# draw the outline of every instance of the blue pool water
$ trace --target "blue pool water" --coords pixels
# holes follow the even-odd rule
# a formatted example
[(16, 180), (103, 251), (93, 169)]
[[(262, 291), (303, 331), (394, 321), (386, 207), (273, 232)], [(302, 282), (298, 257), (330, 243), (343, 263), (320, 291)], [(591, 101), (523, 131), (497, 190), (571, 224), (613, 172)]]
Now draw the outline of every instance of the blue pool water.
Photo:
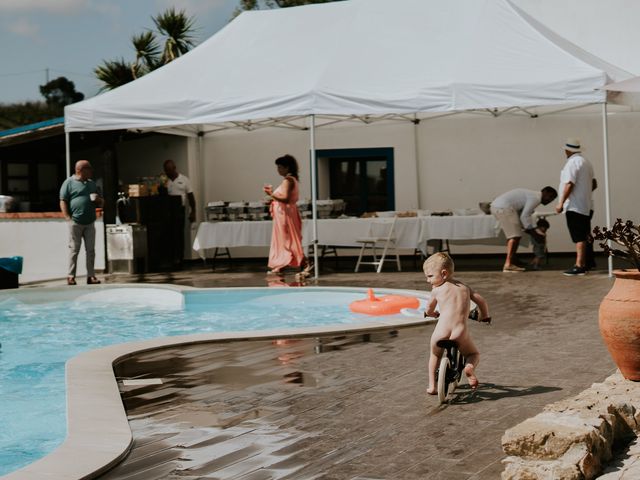
[[(241, 331), (357, 323), (369, 318), (348, 311), (349, 302), (365, 297), (363, 290), (327, 289), (233, 289), (186, 291), (183, 298), (179, 292), (143, 289), (101, 289), (95, 297), (72, 301), (40, 303), (23, 303), (13, 298), (0, 297), (0, 475), (11, 472), (49, 453), (63, 441), (66, 434), (64, 367), (67, 360), (81, 352), (113, 344), (158, 337), (212, 332)], [(134, 301), (140, 296), (146, 298), (144, 303)], [(175, 300), (166, 302), (167, 298), (180, 299), (177, 307)], [(147, 293), (157, 292), (147, 298)]]

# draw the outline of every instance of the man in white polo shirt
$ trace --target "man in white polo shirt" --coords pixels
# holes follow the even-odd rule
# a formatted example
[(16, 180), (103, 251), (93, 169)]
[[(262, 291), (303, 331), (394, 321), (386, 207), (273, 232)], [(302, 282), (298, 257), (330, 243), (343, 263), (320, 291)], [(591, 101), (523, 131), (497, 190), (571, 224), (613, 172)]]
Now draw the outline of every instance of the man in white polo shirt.
[(567, 160), (561, 172), (559, 189), (560, 195), (556, 209), (558, 213), (565, 212), (567, 224), (572, 240), (576, 245), (576, 264), (563, 273), (568, 276), (584, 275), (587, 271), (595, 266), (593, 258), (593, 248), (591, 236), (591, 219), (593, 212), (592, 192), (597, 186), (597, 182), (594, 176), (592, 164), (581, 154), (581, 147), (580, 140), (576, 138), (569, 138), (563, 147)]
[(520, 188), (511, 190), (497, 197), (491, 204), (491, 212), (498, 221), (507, 239), (507, 255), (502, 270), (507, 273), (522, 272), (526, 269), (515, 264), (515, 255), (521, 239), (523, 230), (535, 237), (535, 223), (532, 218), (535, 208), (541, 204), (546, 205), (557, 197), (556, 189), (546, 185), (541, 191), (537, 191)]

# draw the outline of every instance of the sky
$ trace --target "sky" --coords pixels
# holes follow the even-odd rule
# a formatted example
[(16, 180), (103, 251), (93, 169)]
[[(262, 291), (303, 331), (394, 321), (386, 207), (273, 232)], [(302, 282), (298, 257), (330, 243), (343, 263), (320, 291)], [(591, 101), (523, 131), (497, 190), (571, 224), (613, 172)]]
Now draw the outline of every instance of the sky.
[(185, 9), (187, 14), (195, 17), (196, 41), (200, 43), (227, 24), (239, 2), (238, 0), (0, 0), (0, 103), (44, 100), (38, 86), (46, 84), (47, 72), (50, 80), (63, 76), (74, 82), (77, 91), (84, 93), (86, 98), (96, 95), (101, 86), (93, 74), (93, 69), (107, 59), (123, 58), (129, 61), (135, 58), (131, 37), (155, 26), (150, 18), (170, 8)]
[[(130, 61), (135, 57), (130, 38), (154, 26), (151, 17), (172, 6), (186, 10), (187, 14), (195, 17), (198, 44), (228, 24), (240, 0), (0, 0), (0, 104), (32, 100), (43, 100), (39, 88), (49, 79), (65, 76), (88, 98), (99, 92), (100, 84), (93, 75), (93, 69), (107, 59), (123, 58)], [(634, 0), (515, 0), (513, 1), (549, 27), (590, 52), (636, 75), (640, 74), (640, 58), (634, 45), (640, 44), (640, 30), (636, 27), (640, 16), (640, 2)]]

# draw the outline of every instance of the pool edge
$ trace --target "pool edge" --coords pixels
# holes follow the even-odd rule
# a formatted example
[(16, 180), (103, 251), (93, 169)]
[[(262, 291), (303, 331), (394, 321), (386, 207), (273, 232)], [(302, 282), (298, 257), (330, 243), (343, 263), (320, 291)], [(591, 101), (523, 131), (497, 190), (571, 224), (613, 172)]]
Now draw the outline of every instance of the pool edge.
[[(383, 320), (375, 320), (351, 326), (343, 324), (290, 329), (276, 329), (248, 332), (233, 332), (198, 334), (157, 338), (108, 346), (84, 352), (68, 360), (65, 369), (67, 400), (67, 436), (61, 445), (48, 455), (20, 469), (0, 477), (1, 480), (64, 479), (71, 480), (91, 479), (104, 473), (121, 461), (129, 452), (133, 439), (113, 368), (114, 363), (142, 352), (181, 345), (235, 341), (263, 340), (365, 332), (409, 327), (435, 323), (432, 319), (413, 319), (399, 315)], [(423, 297), (428, 296), (428, 292), (403, 289), (379, 288), (379, 292), (410, 292)], [(201, 289), (163, 284), (153, 284), (152, 288), (165, 288), (182, 291), (192, 291)], [(366, 292), (367, 288), (351, 287), (303, 287), (310, 289), (354, 290)], [(118, 288), (122, 285), (111, 285)], [(101, 288), (109, 288), (108, 284)]]

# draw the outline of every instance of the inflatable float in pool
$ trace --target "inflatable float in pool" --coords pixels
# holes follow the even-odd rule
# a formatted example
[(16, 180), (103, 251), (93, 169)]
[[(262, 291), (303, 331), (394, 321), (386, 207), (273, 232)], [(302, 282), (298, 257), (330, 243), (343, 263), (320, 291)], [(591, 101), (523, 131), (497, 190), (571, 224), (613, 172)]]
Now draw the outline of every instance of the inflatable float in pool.
[(387, 295), (376, 297), (372, 289), (368, 289), (368, 294), (366, 299), (353, 301), (349, 306), (351, 312), (375, 316), (389, 315), (398, 314), (403, 308), (412, 309), (416, 309), (420, 306), (420, 302), (418, 298), (414, 297), (398, 295)]

